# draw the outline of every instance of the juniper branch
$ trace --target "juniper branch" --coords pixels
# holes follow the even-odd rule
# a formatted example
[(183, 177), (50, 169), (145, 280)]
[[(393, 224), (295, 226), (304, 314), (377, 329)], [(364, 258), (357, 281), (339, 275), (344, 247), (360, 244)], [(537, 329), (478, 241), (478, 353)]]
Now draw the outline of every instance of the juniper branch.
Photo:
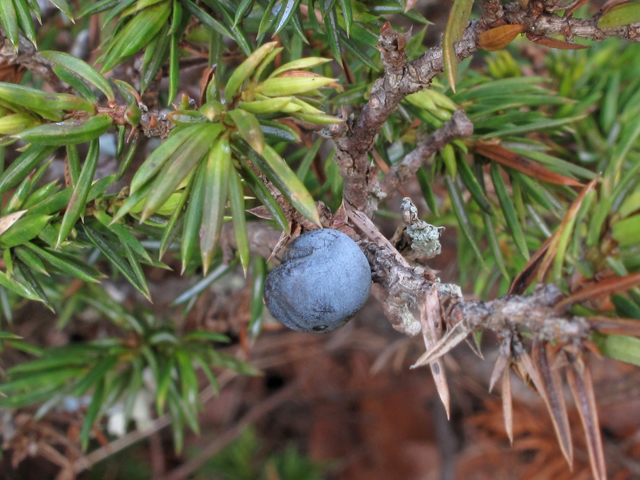
[(525, 31), (534, 35), (563, 35), (567, 40), (572, 41), (574, 37), (589, 39), (595, 41), (602, 41), (608, 38), (615, 37), (623, 38), (631, 42), (640, 42), (640, 22), (617, 27), (605, 28), (599, 28), (597, 25), (602, 13), (598, 13), (590, 18), (584, 19), (560, 16), (546, 11), (536, 16), (531, 10), (525, 10), (517, 3), (511, 3), (504, 6), (504, 20), (509, 24), (521, 24), (525, 26)]
[(17, 52), (0, 30), (0, 59), (7, 64), (16, 64), (21, 66), (41, 77), (51, 86), (54, 91), (62, 93), (67, 92), (71, 92), (72, 88), (62, 82), (54, 73), (52, 69), (52, 64), (39, 55), (35, 46), (21, 32), (19, 35), (19, 44)]
[(423, 141), (417, 144), (415, 149), (405, 156), (403, 160), (392, 167), (390, 171), (380, 182), (380, 188), (384, 193), (388, 195), (395, 191), (399, 185), (409, 180), (418, 170), (433, 154), (442, 149), (445, 145), (454, 140), (469, 137), (473, 132), (473, 124), (468, 118), (463, 110), (459, 110), (453, 113), (452, 118)]
[(504, 10), (500, 0), (484, 0), (481, 2), (482, 14), (482, 19), (485, 25), (492, 26), (499, 23), (502, 19), (504, 15)]
[[(343, 193), (346, 206), (365, 212), (371, 217), (376, 208), (377, 201), (372, 194), (377, 181), (377, 169), (369, 165), (366, 157), (373, 147), (376, 135), (380, 132), (384, 123), (406, 96), (427, 88), (434, 77), (444, 69), (441, 45), (432, 48), (414, 60), (404, 63), (404, 38), (391, 28), (382, 29), (379, 39), (379, 47), (385, 68), (385, 75), (374, 83), (369, 101), (364, 106), (357, 118), (351, 122), (346, 136), (337, 139), (335, 159), (344, 180)], [(634, 42), (640, 40), (640, 22), (620, 27), (600, 28), (596, 25), (602, 14), (599, 13), (588, 19), (565, 18), (554, 13), (522, 8), (518, 2), (504, 5), (504, 22), (511, 24), (521, 24), (525, 26), (524, 33), (536, 36), (563, 35), (569, 40), (578, 37), (599, 41), (612, 37), (620, 37)], [(492, 16), (469, 23), (460, 42), (455, 45), (456, 55), (459, 61), (469, 57), (478, 49), (478, 35), (489, 28), (497, 19), (496, 13)]]
[[(379, 46), (385, 66), (385, 76), (374, 83), (369, 100), (357, 118), (350, 126), (349, 131), (345, 137), (337, 139), (335, 161), (339, 165), (341, 174), (344, 180), (343, 195), (346, 205), (371, 215), (376, 208), (376, 201), (369, 198), (377, 179), (377, 169), (368, 165), (367, 154), (373, 148), (374, 140), (389, 116), (406, 96), (419, 91), (428, 86), (433, 78), (444, 69), (441, 46), (435, 47), (411, 62), (404, 64), (404, 47), (402, 39), (395, 30), (388, 28), (381, 33)], [(482, 30), (478, 21), (469, 23), (461, 41), (456, 46), (456, 53), (460, 61), (478, 50), (477, 37)]]

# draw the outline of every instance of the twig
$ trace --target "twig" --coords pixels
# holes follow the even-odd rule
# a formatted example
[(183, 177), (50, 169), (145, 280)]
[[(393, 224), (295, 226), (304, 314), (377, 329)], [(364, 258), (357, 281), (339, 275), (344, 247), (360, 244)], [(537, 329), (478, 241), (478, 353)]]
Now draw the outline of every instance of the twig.
[[(374, 83), (369, 100), (356, 120), (352, 124), (347, 136), (336, 141), (337, 148), (335, 158), (344, 180), (343, 195), (346, 204), (352, 208), (363, 211), (370, 216), (376, 210), (377, 202), (370, 195), (377, 179), (377, 170), (368, 166), (367, 154), (373, 147), (374, 139), (391, 113), (395, 110), (402, 99), (425, 88), (437, 74), (443, 70), (442, 47), (434, 47), (418, 58), (399, 69), (397, 55), (403, 48), (398, 35), (393, 29), (387, 29), (380, 35), (380, 48), (385, 65), (389, 64), (385, 71), (385, 76)], [(478, 22), (471, 22), (465, 32), (462, 39), (456, 46), (456, 53), (460, 59), (466, 58), (477, 50), (477, 37), (481, 30)]]
[(380, 184), (380, 188), (385, 194), (389, 195), (395, 191), (399, 185), (413, 177), (423, 163), (429, 159), (433, 154), (442, 149), (445, 145), (454, 140), (472, 135), (473, 131), (473, 124), (468, 118), (463, 110), (457, 110), (453, 115), (450, 121), (448, 121), (439, 129), (434, 132), (425, 140), (419, 143), (414, 150), (404, 157), (402, 161), (392, 167), (390, 171), (382, 180)]
[(38, 54), (34, 45), (20, 32), (18, 51), (16, 52), (8, 40), (0, 32), (0, 57), (3, 57), (8, 64), (17, 64), (23, 66), (34, 74), (42, 77), (51, 86), (54, 91), (62, 93), (67, 92), (74, 90), (69, 86), (63, 83), (53, 72), (51, 63), (46, 60)]
[[(368, 153), (373, 148), (374, 140), (389, 116), (406, 96), (429, 86), (431, 80), (444, 69), (442, 46), (433, 47), (416, 59), (401, 66), (404, 46), (400, 35), (391, 28), (382, 28), (379, 47), (385, 67), (385, 75), (374, 83), (369, 100), (355, 121), (351, 122), (346, 136), (336, 140), (336, 150), (335, 159), (344, 180), (343, 193), (345, 203), (348, 207), (362, 211), (371, 217), (377, 206), (377, 200), (372, 193), (377, 181), (377, 169), (370, 166), (367, 160)], [(612, 37), (621, 37), (633, 42), (640, 41), (640, 22), (620, 27), (598, 29), (597, 23), (601, 15), (597, 14), (589, 19), (565, 18), (549, 12), (533, 12), (522, 8), (518, 2), (504, 5), (504, 20), (510, 24), (521, 24), (525, 26), (524, 33), (534, 36), (563, 35), (569, 40), (578, 37), (599, 41)], [(456, 56), (460, 61), (478, 50), (478, 35), (489, 28), (493, 22), (491, 6), (489, 18), (470, 22), (463, 35), (462, 40), (455, 45)]]
[(504, 15), (504, 11), (500, 0), (484, 0), (481, 2), (482, 14), (482, 20), (485, 25), (490, 26), (497, 26), (501, 21)]
[[(135, 430), (103, 447), (96, 450), (77, 460), (74, 466), (76, 474), (89, 469), (95, 464), (128, 447), (135, 443), (152, 435), (171, 424), (171, 420), (170, 415), (166, 414), (156, 419), (155, 419), (149, 427), (143, 430)], [(236, 372), (226, 371), (217, 378), (220, 389), (238, 375)], [(212, 388), (208, 387), (200, 393), (200, 402), (204, 404), (216, 395)]]
[(384, 288), (379, 284), (374, 284), (371, 291), (373, 295), (382, 305), (383, 312), (391, 324), (394, 329), (402, 333), (411, 337), (417, 336), (421, 331), (421, 326), (405, 302), (396, 303)]
[(571, 315), (558, 315), (553, 308), (564, 295), (554, 284), (546, 284), (535, 291), (533, 295), (527, 296), (508, 296), (488, 302), (457, 302), (451, 312), (451, 323), (463, 322), (470, 329), (475, 332), (485, 328), (500, 334), (512, 331), (527, 331), (531, 333), (533, 338), (542, 342), (572, 343), (587, 339), (593, 330), (588, 321), (584, 318)]
[(91, 468), (95, 464), (147, 437), (170, 425), (171, 421), (169, 415), (165, 415), (153, 421), (150, 427), (144, 430), (136, 430), (110, 443), (106, 446), (100, 448), (77, 460), (75, 466), (75, 472), (78, 473)]
[(509, 24), (521, 24), (525, 26), (525, 31), (535, 35), (564, 35), (569, 41), (576, 37), (590, 39), (594, 41), (601, 41), (611, 37), (620, 37), (632, 42), (640, 42), (640, 22), (617, 27), (605, 28), (599, 28), (597, 24), (601, 16), (600, 12), (589, 19), (582, 19), (570, 17), (563, 17), (553, 13), (543, 13), (537, 16), (532, 15), (527, 10), (523, 10), (518, 3), (511, 3), (504, 6), (505, 11), (504, 20)]
[(156, 480), (162, 477), (165, 472), (165, 462), (163, 446), (159, 433), (157, 432), (149, 436), (149, 444), (150, 460), (152, 471), (152, 480)]
[(201, 467), (204, 463), (238, 437), (246, 428), (291, 398), (298, 389), (298, 383), (292, 383), (271, 396), (254, 407), (229, 429), (217, 437), (214, 441), (200, 449), (198, 455), (193, 458), (186, 463), (170, 472), (161, 480), (181, 480), (187, 478), (194, 472)]

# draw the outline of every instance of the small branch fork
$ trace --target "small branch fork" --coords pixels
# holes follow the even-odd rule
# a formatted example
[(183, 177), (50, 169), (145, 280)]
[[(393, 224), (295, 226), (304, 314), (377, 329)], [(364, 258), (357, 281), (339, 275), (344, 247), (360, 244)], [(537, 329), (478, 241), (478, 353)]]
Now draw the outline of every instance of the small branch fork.
[[(385, 76), (374, 83), (369, 100), (355, 120), (350, 120), (346, 136), (336, 139), (337, 150), (335, 158), (344, 180), (343, 193), (346, 207), (363, 211), (369, 216), (374, 213), (377, 201), (371, 198), (377, 182), (377, 169), (369, 164), (367, 156), (373, 147), (375, 138), (389, 116), (406, 96), (428, 87), (432, 79), (444, 69), (442, 46), (433, 47), (416, 59), (405, 63), (404, 37), (390, 27), (382, 28), (379, 40), (379, 47), (385, 68)], [(502, 23), (525, 25), (524, 32), (535, 36), (562, 35), (571, 41), (575, 37), (587, 38), (598, 42), (610, 37), (620, 37), (632, 41), (640, 41), (640, 22), (625, 26), (600, 29), (597, 25), (600, 13), (588, 19), (578, 19), (570, 17), (561, 17), (549, 11), (545, 11), (546, 5), (536, 0), (531, 0), (526, 9), (516, 2), (501, 6), (498, 0), (486, 0), (482, 3), (483, 16), (480, 20), (470, 22), (460, 42), (455, 45), (456, 56), (461, 60), (473, 54), (478, 48), (478, 34)]]
[(451, 120), (447, 121), (442, 127), (434, 132), (425, 140), (419, 143), (414, 150), (404, 157), (402, 161), (392, 167), (390, 171), (380, 182), (379, 189), (387, 195), (396, 191), (399, 185), (405, 182), (414, 176), (420, 167), (434, 154), (443, 148), (449, 143), (454, 140), (468, 137), (473, 134), (473, 124), (468, 118), (463, 110), (459, 110), (453, 113)]
[[(367, 155), (372, 148), (376, 136), (391, 113), (395, 110), (402, 99), (427, 87), (433, 78), (443, 70), (442, 47), (434, 47), (417, 59), (403, 65), (404, 57), (404, 37), (388, 26), (381, 31), (379, 48), (385, 67), (385, 76), (374, 83), (369, 100), (355, 121), (351, 121), (347, 135), (336, 140), (336, 151), (335, 160), (339, 167), (344, 180), (343, 195), (347, 208), (361, 210), (371, 216), (375, 210), (377, 202), (371, 201), (370, 194), (377, 182), (377, 168), (369, 166)], [(456, 53), (460, 59), (466, 58), (477, 50), (477, 37), (480, 32), (479, 22), (471, 22), (461, 40), (456, 46)]]

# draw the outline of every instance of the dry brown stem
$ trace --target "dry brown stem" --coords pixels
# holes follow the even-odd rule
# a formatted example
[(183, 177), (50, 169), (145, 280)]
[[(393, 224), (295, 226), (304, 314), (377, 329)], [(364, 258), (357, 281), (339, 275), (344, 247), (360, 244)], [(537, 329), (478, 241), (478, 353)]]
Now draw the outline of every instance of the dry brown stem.
[[(399, 34), (390, 27), (381, 31), (379, 48), (385, 67), (385, 76), (374, 83), (369, 100), (355, 121), (351, 122), (347, 136), (336, 140), (336, 151), (335, 160), (339, 167), (344, 180), (343, 195), (346, 204), (351, 208), (363, 211), (371, 216), (378, 202), (370, 197), (377, 180), (377, 169), (369, 166), (368, 153), (373, 147), (375, 137), (388, 117), (397, 107), (400, 101), (408, 95), (415, 93), (428, 86), (432, 79), (443, 70), (442, 47), (434, 47), (418, 58), (404, 65), (404, 47)], [(456, 46), (456, 53), (460, 59), (466, 58), (477, 50), (477, 36), (481, 31), (478, 22), (471, 22), (462, 39)]]
[[(385, 68), (385, 75), (374, 83), (369, 100), (356, 119), (351, 121), (346, 136), (335, 140), (337, 148), (335, 159), (340, 168), (344, 181), (343, 196), (347, 207), (360, 210), (371, 216), (376, 209), (377, 201), (375, 188), (377, 179), (377, 168), (369, 166), (368, 153), (373, 149), (374, 139), (389, 116), (406, 96), (426, 88), (437, 74), (443, 71), (442, 46), (433, 47), (418, 58), (404, 64), (404, 45), (402, 36), (390, 28), (383, 28), (379, 38), (379, 47)], [(504, 6), (504, 21), (508, 24), (520, 24), (525, 26), (524, 33), (536, 36), (563, 35), (569, 40), (578, 37), (599, 41), (612, 37), (620, 37), (632, 41), (640, 40), (640, 23), (618, 27), (601, 29), (597, 25), (600, 13), (588, 19), (565, 18), (553, 13), (523, 9), (517, 1)], [(455, 47), (457, 56), (460, 61), (478, 50), (478, 35), (489, 28), (500, 16), (499, 2), (485, 2), (483, 11), (488, 13), (489, 17), (470, 22), (461, 40)]]
[(500, 0), (485, 0), (481, 2), (482, 12), (482, 19), (483, 23), (489, 27), (498, 26), (501, 22), (504, 15), (504, 10)]
[(20, 65), (30, 71), (35, 75), (42, 77), (51, 87), (55, 92), (69, 92), (73, 89), (62, 82), (54, 73), (52, 69), (52, 64), (39, 55), (35, 46), (21, 33), (19, 36), (19, 45), (17, 53), (9, 41), (0, 30), (0, 56), (3, 60), (3, 63)]
[(473, 134), (473, 124), (468, 118), (463, 110), (459, 110), (453, 113), (452, 118), (423, 141), (417, 144), (415, 149), (405, 156), (403, 160), (391, 168), (389, 173), (380, 181), (380, 188), (385, 194), (389, 195), (396, 191), (401, 184), (412, 178), (421, 166), (434, 154), (443, 148), (450, 142), (457, 139), (468, 137)]
[(509, 24), (525, 24), (525, 31), (535, 35), (562, 35), (571, 41), (575, 36), (596, 41), (601, 41), (611, 37), (619, 37), (635, 43), (640, 40), (640, 22), (618, 27), (606, 28), (599, 28), (597, 24), (601, 16), (601, 12), (588, 19), (582, 19), (560, 16), (550, 12), (545, 12), (534, 16), (531, 11), (522, 9), (518, 3), (511, 3), (504, 6), (504, 20)]

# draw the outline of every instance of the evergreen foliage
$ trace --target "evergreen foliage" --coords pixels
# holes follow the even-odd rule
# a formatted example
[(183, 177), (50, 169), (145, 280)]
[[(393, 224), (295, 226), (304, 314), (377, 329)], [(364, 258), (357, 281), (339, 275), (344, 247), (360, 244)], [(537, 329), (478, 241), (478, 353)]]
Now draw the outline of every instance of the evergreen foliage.
[[(428, 23), (412, 2), (337, 0), (110, 0), (50, 1), (62, 12), (41, 19), (38, 1), (0, 0), (0, 24), (10, 46), (1, 55), (15, 55), (15, 77), (0, 84), (0, 193), (5, 196), (0, 216), (2, 349), (22, 351), (26, 361), (7, 367), (0, 389), (0, 406), (12, 410), (36, 406), (39, 418), (68, 398), (90, 397), (79, 438), (83, 451), (89, 447), (92, 429), (114, 405), (122, 405), (126, 426), (142, 389), (152, 394), (157, 416), (170, 415), (177, 450), (181, 451), (185, 426), (197, 433), (201, 370), (214, 389), (221, 368), (250, 375), (259, 374), (250, 364), (218, 351), (229, 337), (204, 331), (182, 332), (173, 323), (150, 316), (144, 300), (131, 311), (99, 286), (105, 278), (128, 282), (142, 297), (153, 301), (147, 282), (149, 272), (179, 258), (182, 274), (193, 278), (193, 286), (174, 299), (187, 313), (201, 293), (231, 269), (242, 269), (252, 286), (250, 337), (258, 337), (262, 322), (261, 294), (267, 263), (254, 252), (250, 226), (258, 215), (264, 224), (292, 235), (327, 224), (327, 210), (337, 215), (345, 206), (366, 212), (365, 205), (349, 205), (349, 167), (334, 154), (335, 140), (358, 130), (356, 119), (377, 88), (400, 89), (379, 81), (398, 74), (381, 39), (394, 22), (414, 25), (412, 35), (398, 35), (394, 48), (411, 61), (430, 54), (424, 41)], [(412, 90), (406, 89), (366, 149), (358, 151), (382, 186), (422, 141), (435, 139), (462, 109), (473, 125), (473, 134), (446, 138), (414, 174), (429, 211), (422, 220), (456, 230), (460, 284), (482, 300), (532, 293), (536, 283), (552, 283), (567, 296), (561, 303), (574, 317), (640, 319), (640, 77), (639, 46), (617, 38), (599, 42), (560, 40), (490, 17), (489, 0), (475, 13), (472, 0), (456, 0), (442, 40), (443, 74)], [(109, 337), (45, 350), (11, 333), (13, 313), (27, 302), (41, 302), (58, 315), (57, 329), (89, 309), (111, 326)], [(589, 339), (606, 355), (640, 366), (640, 344), (635, 327), (602, 329)], [(632, 1), (598, 14), (589, 26), (606, 36), (627, 37), (640, 18), (638, 4)], [(98, 57), (89, 62), (59, 50), (55, 37), (60, 27), (74, 39), (94, 22), (102, 28)], [(116, 139), (117, 172), (102, 177), (95, 175), (109, 135)], [(317, 478), (315, 466), (306, 464), (292, 451), (272, 462), (279, 469), (309, 470), (307, 478)], [(181, 84), (181, 72), (193, 65), (205, 67), (197, 98), (188, 97), (198, 90)], [(53, 159), (65, 158), (65, 181), (42, 182)], [(379, 197), (378, 215), (399, 218), (392, 201), (396, 188)], [(476, 28), (472, 51), (484, 47), (472, 58), (459, 52)], [(534, 6), (504, 5), (506, 11), (531, 15)], [(226, 461), (210, 467), (224, 470), (234, 462), (231, 449)], [(231, 222), (233, 244), (224, 237), (225, 222)], [(557, 49), (524, 48), (531, 40)], [(573, 17), (592, 18), (586, 6)], [(20, 53), (32, 48), (30, 61), (20, 60)], [(550, 26), (557, 14), (545, 9)], [(154, 136), (163, 142), (147, 149)]]

